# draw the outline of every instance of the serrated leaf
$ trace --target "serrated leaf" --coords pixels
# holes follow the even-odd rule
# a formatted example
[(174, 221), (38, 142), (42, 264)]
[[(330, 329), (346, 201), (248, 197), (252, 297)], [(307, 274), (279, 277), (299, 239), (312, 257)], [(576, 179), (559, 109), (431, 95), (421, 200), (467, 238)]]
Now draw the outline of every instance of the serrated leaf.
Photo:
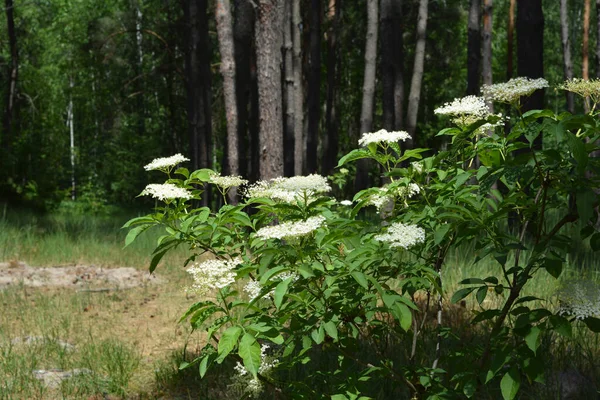
[(336, 340), (338, 339), (338, 333), (336, 325), (336, 323), (332, 321), (327, 322), (323, 324), (324, 329), (327, 334), (327, 335)]
[(541, 342), (541, 330), (538, 326), (533, 326), (525, 337), (525, 341), (527, 345), (534, 353), (535, 354)]
[(311, 332), (311, 336), (315, 343), (318, 344), (322, 343), (324, 340), (324, 334), (325, 334), (323, 326), (322, 325), (318, 328), (316, 329)]
[(289, 286), (293, 279), (293, 277), (290, 277), (280, 282), (276, 287), (274, 293), (274, 303), (277, 309), (279, 309), (283, 301), (285, 295), (287, 294)]
[(138, 236), (152, 226), (153, 225), (139, 225), (129, 231), (126, 237), (125, 242), (124, 248), (125, 248), (131, 244)]
[(241, 334), (243, 330), (240, 326), (234, 326), (227, 329), (221, 336), (219, 340), (218, 347), (218, 355), (217, 362), (221, 363), (225, 358), (235, 347), (237, 345), (238, 339)]
[(350, 152), (341, 158), (338, 163), (337, 167), (341, 167), (342, 166), (346, 163), (352, 161), (358, 160), (359, 159), (368, 158), (372, 157), (370, 152), (363, 149), (355, 149)]
[(356, 282), (360, 284), (363, 288), (368, 289), (368, 283), (367, 279), (363, 273), (359, 271), (353, 271), (352, 270), (351, 275), (355, 280)]
[(473, 287), (470, 287), (472, 288), (464, 288), (459, 290), (454, 293), (451, 299), (451, 303), (455, 304), (466, 297), (477, 288)]
[(437, 246), (438, 245), (443, 241), (451, 227), (451, 225), (449, 224), (442, 224), (442, 225), (438, 227), (434, 233), (434, 242)]
[(514, 365), (503, 377), (500, 384), (501, 392), (504, 400), (511, 400), (515, 398), (518, 391), (520, 387), (520, 376), (517, 368)]
[(488, 290), (487, 286), (482, 286), (477, 290), (476, 297), (477, 300), (479, 305), (481, 305), (484, 301), (487, 295)]
[(241, 340), (240, 339), (238, 354), (242, 358), (244, 366), (252, 375), (256, 378), (261, 362), (261, 347), (254, 337), (248, 333), (245, 333)]
[(199, 374), (202, 379), (205, 375), (208, 369), (212, 364), (215, 360), (217, 356), (217, 353), (212, 353), (207, 355), (201, 360), (201, 361), (199, 365)]

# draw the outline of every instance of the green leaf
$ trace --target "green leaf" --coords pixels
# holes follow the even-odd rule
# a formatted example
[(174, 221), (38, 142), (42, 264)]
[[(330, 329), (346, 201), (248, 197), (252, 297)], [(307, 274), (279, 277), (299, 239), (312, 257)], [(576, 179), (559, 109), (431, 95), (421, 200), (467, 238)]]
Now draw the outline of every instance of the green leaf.
[(371, 157), (371, 153), (369, 151), (362, 149), (355, 149), (350, 152), (344, 156), (340, 159), (337, 166), (338, 168), (342, 166), (348, 162), (358, 160), (358, 159), (369, 158)]
[(434, 233), (434, 241), (435, 245), (438, 245), (443, 241), (451, 227), (451, 225), (449, 224), (443, 224), (438, 227)]
[(407, 332), (409, 331), (412, 325), (412, 314), (409, 308), (404, 304), (396, 302), (392, 308), (392, 311), (394, 315), (398, 320), (402, 329)]
[(577, 191), (576, 198), (576, 202), (579, 220), (585, 223), (591, 219), (595, 215), (594, 210), (594, 204), (597, 198), (596, 193), (590, 188), (585, 188)]
[(287, 293), (289, 286), (293, 279), (293, 277), (290, 277), (280, 282), (277, 286), (274, 293), (274, 303), (277, 309), (279, 309), (283, 301), (284, 297)]
[(585, 145), (581, 138), (576, 137), (574, 134), (568, 131), (565, 131), (567, 144), (577, 163), (577, 170), (580, 175), (584, 172), (588, 162), (588, 155), (586, 150)]
[(323, 324), (324, 329), (328, 336), (329, 336), (335, 340), (339, 339), (338, 338), (338, 333), (336, 325), (336, 323), (332, 321), (327, 322)]
[(234, 326), (227, 329), (221, 336), (219, 340), (218, 347), (218, 355), (217, 362), (220, 364), (230, 352), (234, 349), (237, 344), (238, 339), (241, 334), (243, 330), (240, 326)]
[(213, 170), (207, 169), (201, 169), (193, 172), (191, 174), (189, 179), (196, 179), (203, 182), (207, 182), (209, 181), (211, 176), (215, 173)]
[(468, 279), (463, 279), (463, 280), (458, 283), (460, 284), (485, 284), (486, 281), (482, 279), (478, 278), (466, 278)]
[(217, 356), (217, 353), (212, 353), (205, 356), (204, 356), (199, 365), (199, 374), (202, 379), (205, 375), (208, 369), (212, 364), (215, 360)]
[(515, 398), (520, 386), (521, 379), (518, 370), (516, 366), (513, 366), (503, 377), (500, 384), (501, 392), (504, 400), (511, 400)]
[(359, 271), (352, 271), (351, 274), (352, 276), (356, 281), (358, 283), (363, 287), (366, 289), (368, 289), (369, 288), (367, 279), (363, 273)]
[(597, 232), (593, 234), (590, 239), (590, 246), (593, 251), (596, 251), (600, 250), (600, 232)]
[(466, 297), (477, 288), (473, 287), (470, 287), (472, 288), (465, 288), (461, 289), (454, 293), (451, 299), (451, 303), (455, 304)]
[(477, 300), (479, 305), (481, 305), (484, 301), (487, 295), (488, 289), (488, 287), (486, 286), (482, 286), (477, 290), (476, 297)]
[(563, 267), (563, 263), (562, 260), (554, 258), (546, 258), (544, 261), (544, 267), (550, 275), (557, 279), (559, 278), (562, 272)]
[(561, 335), (571, 339), (572, 336), (572, 328), (571, 324), (568, 319), (559, 315), (553, 315), (548, 318), (554, 330)]
[(139, 225), (129, 231), (126, 237), (125, 242), (124, 248), (125, 248), (131, 244), (138, 236), (152, 226), (153, 225)]
[(311, 336), (316, 344), (320, 344), (321, 343), (324, 341), (325, 334), (323, 325), (316, 329), (311, 332)]
[(541, 342), (541, 330), (538, 326), (533, 326), (530, 330), (525, 337), (525, 341), (527, 345), (534, 353), (535, 354)]
[(588, 317), (583, 320), (583, 321), (588, 327), (592, 332), (599, 333), (600, 331), (600, 319), (592, 317)]
[(251, 334), (245, 333), (240, 342), (239, 345), (238, 355), (242, 358), (244, 366), (252, 375), (256, 378), (261, 362), (261, 346)]

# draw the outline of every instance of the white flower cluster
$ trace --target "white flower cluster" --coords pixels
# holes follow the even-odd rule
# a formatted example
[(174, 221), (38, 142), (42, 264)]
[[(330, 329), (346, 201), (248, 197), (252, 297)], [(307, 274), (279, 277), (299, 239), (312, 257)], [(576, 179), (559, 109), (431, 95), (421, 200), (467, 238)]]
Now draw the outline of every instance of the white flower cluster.
[(578, 78), (573, 78), (575, 79), (565, 81), (564, 83), (558, 86), (558, 88), (564, 90), (572, 92), (584, 98), (591, 97), (594, 103), (598, 103), (600, 100), (600, 79), (585, 80)]
[(236, 187), (247, 184), (249, 181), (244, 179), (240, 176), (223, 176), (218, 173), (210, 175), (210, 182), (224, 189), (228, 189), (232, 187)]
[(548, 81), (543, 78), (533, 79), (525, 77), (512, 78), (508, 82), (489, 85), (484, 85), (481, 90), (486, 98), (503, 103), (515, 103), (523, 96), (528, 96), (537, 90), (549, 87)]
[[(258, 398), (263, 390), (262, 382), (252, 376), (240, 362), (238, 362), (234, 368), (236, 375), (232, 380), (233, 381), (232, 386), (241, 391), (248, 394), (254, 398)], [(267, 354), (267, 350), (269, 349), (269, 345), (265, 344), (261, 344), (261, 364), (257, 373), (263, 376), (268, 376), (270, 373), (279, 363), (278, 359), (272, 357)]]
[(369, 133), (364, 133), (361, 138), (358, 142), (359, 146), (366, 146), (372, 143), (382, 143), (380, 142), (391, 143), (401, 141), (405, 141), (412, 138), (407, 132), (403, 131), (397, 131), (389, 132), (384, 129), (378, 130), (380, 131)]
[(260, 181), (249, 187), (246, 192), (246, 197), (253, 198), (265, 197), (273, 200), (291, 203), (305, 197), (310, 198), (320, 193), (325, 193), (331, 191), (331, 187), (328, 183), (326, 178), (317, 174), (313, 174), (306, 176), (297, 176), (286, 178), (279, 177), (268, 181)]
[(366, 204), (375, 206), (379, 212), (382, 208), (387, 207), (389, 203), (393, 202), (396, 197), (399, 197), (405, 200), (414, 196), (420, 193), (420, 187), (415, 183), (411, 183), (406, 186), (397, 187), (393, 189), (385, 187), (379, 188), (379, 192), (371, 195), (368, 200)]
[(189, 161), (189, 159), (180, 154), (176, 154), (170, 157), (160, 158), (155, 159), (150, 163), (143, 167), (146, 171), (155, 170), (168, 170), (180, 163), (185, 161)]
[(592, 281), (587, 281), (579, 280), (577, 281), (571, 281), (564, 283), (557, 293), (558, 298), (560, 302), (559, 314), (574, 317), (579, 320), (589, 317), (596, 317), (600, 316), (600, 286)]
[(385, 206), (394, 200), (394, 196), (389, 194), (387, 189), (383, 188), (379, 188), (379, 193), (371, 194), (366, 204), (375, 206), (379, 212), (384, 206)]
[(140, 195), (149, 195), (162, 201), (169, 199), (175, 199), (179, 198), (184, 199), (188, 199), (192, 198), (192, 194), (187, 190), (179, 187), (173, 184), (167, 183), (163, 184), (150, 184), (142, 191)]
[(343, 200), (339, 202), (340, 205), (347, 206), (352, 206), (353, 202), (349, 200)]
[(411, 165), (413, 169), (417, 174), (421, 174), (423, 171), (423, 164), (424, 163), (415, 161), (416, 162), (411, 162)]
[[(248, 295), (248, 297), (252, 300), (259, 297), (260, 293), (263, 288), (259, 281), (252, 279), (247, 282), (243, 289)], [(300, 277), (294, 272), (284, 272), (273, 277), (273, 281), (283, 281), (291, 277), (293, 282), (297, 281)], [(268, 294), (273, 294), (274, 291), (272, 291)]]
[(460, 98), (455, 98), (454, 101), (446, 103), (442, 106), (434, 110), (434, 114), (457, 116), (468, 115), (484, 118), (489, 114), (489, 108), (485, 102), (484, 98), (472, 95)]
[(214, 259), (205, 261), (201, 263), (195, 263), (186, 271), (191, 274), (194, 280), (194, 285), (189, 289), (198, 293), (205, 294), (209, 292), (213, 289), (220, 289), (234, 282), (236, 277), (235, 267), (243, 261), (240, 258), (232, 260), (218, 260)]
[(325, 221), (325, 217), (321, 216), (314, 216), (316, 217), (311, 217), (304, 221), (288, 222), (273, 226), (263, 227), (256, 232), (256, 236), (264, 240), (273, 239), (295, 238), (305, 236), (322, 226)]
[(400, 247), (406, 249), (419, 243), (423, 243), (425, 239), (425, 230), (415, 225), (409, 225), (401, 223), (394, 223), (388, 227), (387, 233), (376, 235), (373, 239), (388, 243), (391, 248)]

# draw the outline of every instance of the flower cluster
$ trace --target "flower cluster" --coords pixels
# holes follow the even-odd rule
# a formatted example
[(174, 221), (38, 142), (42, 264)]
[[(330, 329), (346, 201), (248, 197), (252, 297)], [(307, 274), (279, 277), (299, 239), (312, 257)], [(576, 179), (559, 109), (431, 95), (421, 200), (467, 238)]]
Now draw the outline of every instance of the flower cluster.
[(314, 216), (316, 217), (311, 217), (304, 221), (287, 222), (278, 225), (263, 227), (256, 232), (257, 237), (264, 240), (273, 239), (298, 238), (309, 234), (322, 226), (325, 221), (325, 217), (321, 216)]
[(343, 200), (339, 202), (340, 205), (347, 206), (352, 206), (353, 202), (349, 200)]
[(150, 184), (142, 191), (140, 195), (149, 195), (162, 201), (167, 200), (180, 198), (183, 199), (188, 199), (192, 198), (192, 194), (187, 190), (179, 187), (173, 184), (166, 183), (164, 184)]
[(588, 317), (596, 317), (600, 316), (600, 286), (591, 281), (571, 281), (564, 283), (557, 293), (558, 298), (560, 302), (559, 314), (574, 317), (575, 319), (582, 320)]
[[(261, 381), (253, 377), (241, 363), (239, 361), (234, 368), (236, 375), (232, 379), (232, 383), (230, 386), (255, 398), (259, 397), (263, 390), (263, 387)], [(279, 364), (279, 360), (267, 354), (267, 350), (269, 349), (269, 345), (265, 344), (261, 344), (261, 363), (257, 373), (263, 376), (268, 376), (275, 367)]]
[(456, 98), (453, 102), (445, 103), (445, 105), (434, 110), (435, 114), (451, 116), (453, 122), (460, 126), (467, 126), (478, 121), (479, 120), (484, 119), (490, 114), (490, 110), (483, 97), (479, 97), (471, 95), (461, 98)]
[(381, 234), (374, 237), (375, 240), (389, 243), (390, 248), (401, 247), (406, 249), (419, 243), (423, 243), (425, 240), (425, 230), (415, 225), (408, 225), (401, 223), (394, 223), (388, 227), (387, 233)]
[(405, 201), (420, 193), (420, 187), (415, 183), (411, 183), (406, 186), (392, 187), (384, 187), (378, 188), (378, 193), (371, 194), (366, 204), (375, 206), (379, 213), (384, 208), (388, 207), (392, 203), (397, 196)]
[(576, 79), (569, 80), (558, 86), (559, 89), (565, 90), (576, 94), (584, 98), (589, 97), (592, 99), (593, 103), (597, 103), (600, 102), (600, 79), (587, 80), (575, 78)]
[(502, 103), (516, 103), (521, 97), (530, 95), (537, 90), (549, 87), (548, 81), (542, 78), (534, 79), (523, 77), (519, 77), (509, 80), (508, 82), (490, 85), (485, 85), (481, 88), (485, 98), (493, 100)]
[(176, 154), (170, 157), (160, 158), (155, 159), (150, 163), (143, 167), (146, 171), (155, 170), (159, 170), (163, 171), (168, 172), (175, 166), (180, 163), (185, 161), (189, 161), (189, 159), (180, 154)]
[(240, 176), (222, 176), (218, 173), (210, 175), (210, 182), (218, 186), (222, 189), (226, 190), (232, 187), (236, 187), (247, 184), (249, 181), (244, 179)]
[(190, 289), (191, 290), (204, 295), (213, 289), (220, 289), (234, 282), (236, 277), (235, 267), (243, 261), (240, 259), (228, 260), (219, 260), (213, 259), (211, 260), (207, 260), (201, 263), (195, 263), (186, 271), (191, 274), (194, 280), (194, 283)]
[[(259, 281), (252, 279), (244, 285), (243, 290), (247, 293), (249, 298), (253, 300), (259, 297), (260, 293), (263, 288)], [(294, 272), (284, 272), (277, 275), (272, 279), (275, 281), (283, 281), (291, 277), (293, 282), (297, 281), (299, 279), (299, 275)], [(268, 293), (273, 294), (274, 290)]]
[(325, 193), (331, 191), (331, 187), (328, 183), (326, 178), (317, 174), (312, 174), (307, 176), (297, 176), (286, 178), (276, 178), (269, 181), (260, 181), (248, 188), (246, 192), (246, 197), (251, 198), (258, 198), (263, 197), (278, 201), (291, 203), (300, 199), (308, 199), (320, 193)]
[(413, 169), (417, 174), (421, 174), (423, 171), (423, 164), (424, 163), (415, 161), (410, 163)]
[(358, 142), (359, 146), (366, 146), (372, 143), (394, 143), (400, 141), (405, 141), (412, 138), (407, 132), (403, 131), (397, 131), (389, 132), (384, 129), (379, 130), (379, 131), (371, 133), (364, 133), (362, 137)]

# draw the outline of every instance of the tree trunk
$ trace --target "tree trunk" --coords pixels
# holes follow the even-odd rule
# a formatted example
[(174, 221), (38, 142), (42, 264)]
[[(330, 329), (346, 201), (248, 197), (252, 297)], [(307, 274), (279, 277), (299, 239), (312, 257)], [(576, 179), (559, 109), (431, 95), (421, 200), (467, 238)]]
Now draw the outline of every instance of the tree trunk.
[[(582, 79), (589, 80), (589, 37), (590, 15), (590, 0), (584, 0), (583, 30), (582, 49)], [(584, 102), (584, 109), (585, 113), (588, 113), (590, 109), (589, 100), (587, 97)]]
[[(561, 38), (563, 54), (563, 63), (564, 79), (569, 80), (573, 79), (573, 68), (571, 56), (571, 50), (569, 33), (568, 10), (568, 0), (560, 0), (560, 14), (561, 34)], [(569, 112), (574, 113), (574, 93), (567, 91), (565, 91), (567, 103), (567, 108)]]
[(326, 131), (323, 144), (322, 173), (326, 175), (330, 174), (333, 170), (337, 163), (339, 139), (336, 94), (336, 90), (338, 83), (338, 70), (337, 37), (339, 28), (339, 24), (341, 5), (341, 0), (329, 0), (329, 6), (327, 15), (329, 22), (329, 29), (327, 35), (327, 88), (326, 111), (325, 121), (326, 127)]
[[(363, 93), (360, 123), (360, 134), (372, 131), (375, 86), (376, 66), (377, 51), (378, 26), (378, 0), (367, 0), (367, 32), (365, 50), (365, 63), (363, 87)], [(369, 164), (365, 159), (361, 159), (357, 164), (357, 173), (355, 183), (355, 189), (360, 190), (365, 189), (368, 185), (368, 172)]]
[[(223, 76), (223, 88), (227, 126), (227, 139), (226, 143), (227, 151), (227, 159), (226, 174), (238, 176), (239, 174), (238, 132), (237, 127), (238, 117), (236, 99), (234, 45), (230, 1), (228, 0), (218, 0), (215, 5), (215, 12), (221, 59), (220, 69)], [(235, 199), (235, 191), (231, 191), (230, 201)]]
[(507, 80), (512, 79), (513, 75), (514, 65), (513, 61), (514, 47), (514, 28), (515, 14), (516, 0), (510, 0), (508, 19), (507, 42)]
[(283, 133), (282, 110), (281, 65), (281, 55), (283, 8), (283, 0), (259, 0), (257, 8), (256, 40), (258, 89), (259, 99), (259, 136), (260, 158), (260, 179), (266, 179), (276, 178), (283, 175)]
[(467, 49), (468, 53), (467, 58), (467, 95), (479, 95), (480, 89), (480, 75), (481, 53), (481, 30), (480, 26), (481, 22), (481, 14), (480, 10), (481, 4), (481, 0), (471, 0), (470, 5), (468, 21), (468, 40)]
[[(484, 85), (490, 85), (493, 83), (492, 70), (492, 20), (493, 0), (484, 0), (483, 19), (483, 40), (482, 63), (482, 80)], [(491, 112), (493, 112), (493, 103), (490, 101), (487, 102)]]
[[(210, 58), (208, 48), (208, 23), (206, 14), (207, 6), (207, 0), (186, 0), (184, 4), (184, 17), (187, 33), (187, 45), (185, 51), (185, 67), (187, 98), (187, 116), (189, 127), (191, 165), (193, 169), (209, 168), (211, 163), (210, 147), (211, 131), (210, 98)], [(202, 200), (206, 201), (207, 196)]]
[(383, 128), (389, 131), (397, 130), (401, 129), (403, 122), (402, 114), (404, 99), (403, 63), (402, 16), (402, 5), (401, 0), (381, 0), (381, 7), (381, 60), (383, 124)]
[(596, 40), (596, 78), (600, 78), (600, 0), (596, 0), (596, 16), (597, 26), (596, 35), (597, 33)]
[(5, 0), (5, 9), (7, 21), (8, 40), (9, 44), (10, 60), (8, 83), (6, 94), (6, 99), (3, 122), (4, 137), (0, 137), (0, 143), (4, 149), (8, 149), (11, 147), (12, 125), (15, 106), (16, 94), (16, 89), (18, 77), (19, 61), (17, 43), (14, 20), (14, 9), (13, 0)]
[[(539, 78), (543, 77), (543, 43), (544, 21), (542, 6), (542, 0), (519, 0), (517, 10), (517, 55), (518, 57), (517, 70), (519, 76), (534, 78)], [(521, 111), (524, 112), (534, 109), (543, 109), (544, 105), (544, 90), (538, 90), (528, 97), (521, 99)], [(542, 138), (541, 134), (533, 145), (537, 148), (541, 148), (541, 143)]]
[(142, 32), (143, 28), (142, 26), (143, 16), (142, 10), (140, 7), (140, 1), (134, 0), (133, 8), (135, 9), (135, 24), (136, 46), (137, 58), (135, 64), (135, 70), (137, 77), (135, 85), (136, 96), (137, 130), (138, 135), (142, 137), (145, 136), (145, 118), (146, 112), (144, 99), (145, 95), (145, 91), (143, 75), (144, 74), (143, 65), (144, 54), (143, 51), (143, 36)]
[(69, 80), (69, 100), (67, 108), (67, 122), (66, 124), (69, 131), (70, 145), (70, 152), (71, 174), (71, 198), (74, 202), (76, 198), (76, 188), (75, 165), (75, 155), (76, 153), (75, 148), (74, 127), (73, 104), (73, 98), (72, 93), (74, 85), (72, 76)]
[(294, 83), (294, 105), (295, 109), (294, 114), (294, 171), (295, 175), (302, 175), (304, 166), (304, 146), (303, 123), (304, 123), (303, 102), (302, 61), (301, 30), (302, 22), (300, 6), (300, 0), (293, 0), (292, 9), (293, 53)]
[(309, 83), (308, 86), (307, 103), (308, 112), (306, 162), (306, 172), (314, 174), (317, 170), (317, 145), (320, 115), (320, 92), (321, 70), (321, 11), (320, 0), (311, 0), (310, 33)]
[(409, 101), (407, 115), (407, 131), (414, 138), (407, 144), (411, 147), (415, 141), (415, 135), (418, 113), (421, 91), (422, 80), (424, 69), (424, 64), (426, 40), (426, 33), (428, 13), (428, 0), (420, 0), (417, 25), (417, 34), (415, 52), (415, 56), (409, 96)]
[(284, 72), (283, 85), (284, 89), (283, 96), (284, 118), (284, 176), (290, 176), (294, 175), (294, 124), (295, 118), (294, 114), (295, 110), (294, 101), (294, 74), (293, 55), (292, 18), (292, 0), (284, 0), (285, 4), (284, 19), (283, 27), (284, 33), (284, 43), (283, 47), (284, 59)]

